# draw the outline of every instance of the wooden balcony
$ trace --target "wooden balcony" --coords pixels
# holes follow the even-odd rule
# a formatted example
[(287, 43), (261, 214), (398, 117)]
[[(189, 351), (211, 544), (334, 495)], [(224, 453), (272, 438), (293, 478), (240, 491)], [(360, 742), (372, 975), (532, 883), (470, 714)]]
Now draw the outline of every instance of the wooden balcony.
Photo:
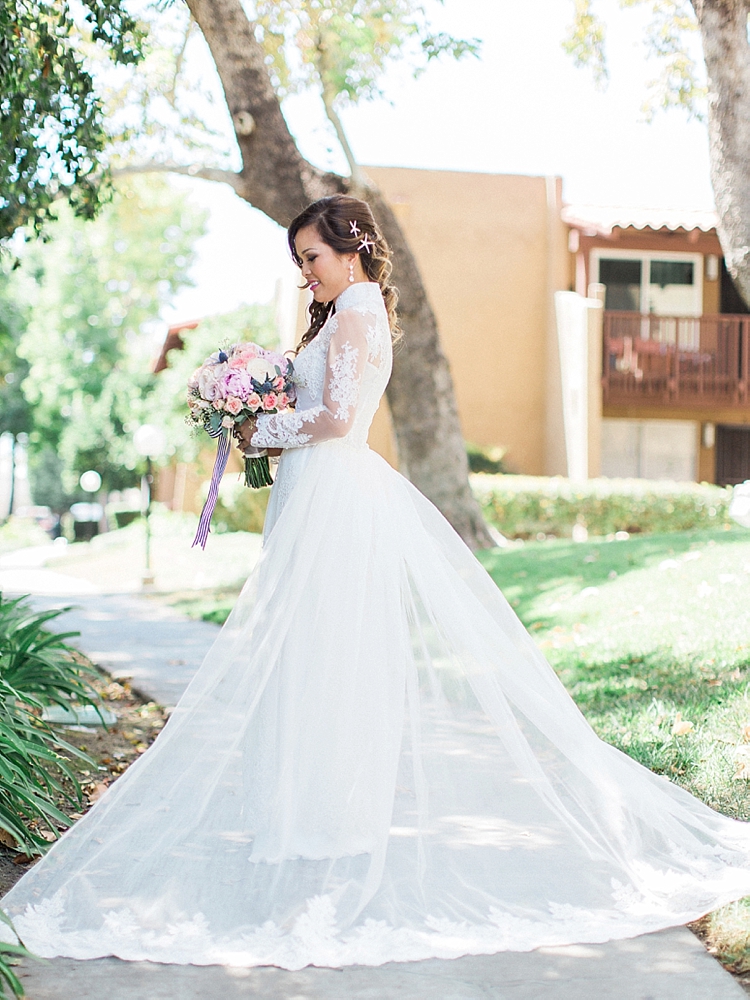
[(603, 375), (603, 400), (605, 404), (659, 406), (674, 408), (702, 407), (743, 408), (750, 407), (750, 315), (710, 315), (698, 317), (660, 316), (632, 312), (604, 311)]

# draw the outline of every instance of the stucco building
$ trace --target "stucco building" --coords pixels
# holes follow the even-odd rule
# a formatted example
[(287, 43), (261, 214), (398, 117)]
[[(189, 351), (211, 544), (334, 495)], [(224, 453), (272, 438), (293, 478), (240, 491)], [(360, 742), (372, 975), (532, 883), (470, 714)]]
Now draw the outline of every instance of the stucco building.
[[(438, 320), (442, 344), (451, 366), (463, 434), (468, 443), (505, 448), (507, 468), (525, 474), (631, 476), (731, 483), (750, 478), (750, 316), (725, 270), (713, 213), (564, 205), (561, 178), (371, 167), (366, 170), (391, 203), (414, 252)], [(283, 347), (292, 347), (306, 326), (306, 296), (297, 291), (298, 278), (293, 273), (279, 292), (279, 327)], [(385, 400), (372, 426), (370, 444), (396, 466), (398, 454)], [(190, 469), (180, 506), (193, 508), (200, 475)], [(180, 481), (180, 469), (161, 477), (166, 501), (170, 480)]]
[[(586, 451), (585, 474), (734, 482), (750, 478), (750, 318), (725, 269), (713, 213), (563, 205), (560, 178), (474, 174), (373, 167), (368, 172), (389, 198), (415, 252), (439, 322), (443, 346), (450, 361), (464, 435), (469, 442), (506, 447), (509, 468), (529, 474), (571, 474), (576, 448), (569, 438), (577, 406), (582, 423), (577, 449)], [(386, 415), (381, 413), (371, 443), (389, 457), (394, 455)], [(580, 309), (579, 330), (566, 331), (565, 311), (576, 305), (558, 293), (575, 293), (591, 310)], [(487, 375), (483, 389), (476, 387), (477, 366)]]

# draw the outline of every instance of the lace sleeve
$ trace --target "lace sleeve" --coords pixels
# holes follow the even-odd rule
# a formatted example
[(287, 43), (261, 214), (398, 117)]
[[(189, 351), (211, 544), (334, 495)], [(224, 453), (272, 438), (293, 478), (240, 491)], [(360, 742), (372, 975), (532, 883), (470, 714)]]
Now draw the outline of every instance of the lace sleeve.
[(370, 315), (350, 309), (336, 315), (336, 327), (331, 337), (327, 357), (322, 404), (311, 409), (259, 416), (251, 444), (261, 448), (295, 448), (346, 435), (354, 419), (358, 402), (360, 386), (369, 351), (368, 338)]

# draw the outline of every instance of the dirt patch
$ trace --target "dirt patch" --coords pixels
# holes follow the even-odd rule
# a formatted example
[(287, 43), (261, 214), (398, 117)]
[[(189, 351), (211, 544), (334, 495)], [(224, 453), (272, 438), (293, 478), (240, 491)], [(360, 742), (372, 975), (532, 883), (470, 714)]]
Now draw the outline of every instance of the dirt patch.
[[(82, 800), (79, 805), (64, 801), (56, 803), (73, 822), (80, 819), (103, 793), (156, 738), (166, 722), (167, 716), (163, 709), (153, 702), (147, 702), (131, 689), (127, 681), (115, 681), (109, 675), (103, 674), (92, 682), (105, 707), (117, 717), (117, 721), (107, 727), (81, 727), (55, 726), (61, 739), (85, 752), (95, 763), (90, 764), (61, 752), (76, 775), (82, 791)], [(38, 859), (30, 857), (12, 846), (12, 839), (6, 835), (0, 843), (0, 895), (5, 894)]]
[(746, 954), (739, 957), (735, 956), (731, 958), (724, 954), (714, 943), (714, 937), (711, 931), (711, 916), (710, 914), (686, 926), (696, 935), (709, 953), (718, 960), (750, 997), (750, 957)]

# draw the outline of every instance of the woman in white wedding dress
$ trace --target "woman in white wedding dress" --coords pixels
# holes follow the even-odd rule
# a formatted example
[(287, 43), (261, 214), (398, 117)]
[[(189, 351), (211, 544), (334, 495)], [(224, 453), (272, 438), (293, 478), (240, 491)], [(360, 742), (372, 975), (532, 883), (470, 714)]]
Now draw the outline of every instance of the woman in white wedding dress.
[(257, 419), (252, 445), (283, 450), (267, 516), (262, 556), (208, 656), (156, 743), (6, 896), (3, 905), (27, 945), (42, 956), (99, 957), (195, 964), (274, 965), (289, 969), (439, 958), (628, 937), (682, 923), (750, 892), (750, 826), (724, 817), (596, 737), (488, 575), (436, 508), (367, 446), (367, 431), (390, 376), (395, 292), (389, 285), (388, 250), (364, 202), (338, 195), (312, 205), (290, 228), (291, 249), (313, 294), (312, 324), (295, 364), (300, 387), (296, 411)]

